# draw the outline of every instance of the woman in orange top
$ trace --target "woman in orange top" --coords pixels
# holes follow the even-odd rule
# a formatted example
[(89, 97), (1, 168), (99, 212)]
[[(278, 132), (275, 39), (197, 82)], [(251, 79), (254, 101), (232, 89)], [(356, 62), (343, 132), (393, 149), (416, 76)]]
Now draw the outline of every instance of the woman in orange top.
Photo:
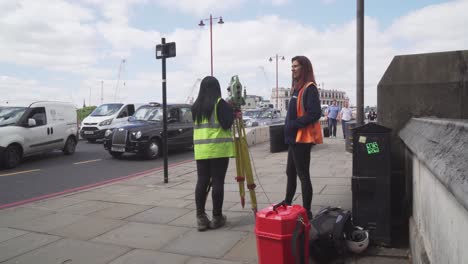
[(291, 97), (285, 122), (285, 143), (289, 145), (288, 150), (288, 156), (286, 172), (287, 176), (287, 181), (285, 202), (291, 205), (296, 189), (298, 176), (301, 182), (303, 206), (308, 213), (309, 219), (312, 219), (311, 206), (313, 191), (310, 176), (310, 153), (313, 144), (322, 144), (322, 134), (319, 122), (321, 115), (321, 108), (318, 90), (315, 84), (315, 78), (311, 62), (306, 56), (297, 56), (292, 59), (292, 86)]

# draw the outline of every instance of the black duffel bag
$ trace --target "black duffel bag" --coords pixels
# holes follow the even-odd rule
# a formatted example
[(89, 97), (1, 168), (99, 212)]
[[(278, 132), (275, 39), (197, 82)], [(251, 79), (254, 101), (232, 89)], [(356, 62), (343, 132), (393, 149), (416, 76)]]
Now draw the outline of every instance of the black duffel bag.
[(327, 207), (323, 209), (310, 221), (311, 225), (309, 236), (309, 248), (310, 256), (321, 263), (326, 263), (333, 260), (338, 257), (343, 255), (346, 251), (345, 232), (353, 229), (353, 226), (351, 218), (351, 211), (342, 209), (338, 207)]

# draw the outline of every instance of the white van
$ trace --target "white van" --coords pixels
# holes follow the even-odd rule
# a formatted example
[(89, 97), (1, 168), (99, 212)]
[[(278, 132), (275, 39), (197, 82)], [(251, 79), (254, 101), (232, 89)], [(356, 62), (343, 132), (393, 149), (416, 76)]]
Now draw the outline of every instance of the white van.
[(133, 115), (135, 111), (141, 104), (112, 103), (107, 103), (99, 106), (88, 116), (81, 122), (80, 136), (85, 139), (89, 142), (94, 142), (98, 139), (103, 139), (106, 130), (115, 128), (125, 124), (128, 120), (128, 117)]
[(7, 168), (14, 168), (20, 163), (23, 157), (29, 156), (54, 150), (62, 150), (64, 154), (69, 155), (74, 153), (78, 139), (78, 128), (76, 107), (69, 103), (59, 102), (39, 101), (26, 106), (14, 106), (6, 105), (0, 106), (0, 164)]

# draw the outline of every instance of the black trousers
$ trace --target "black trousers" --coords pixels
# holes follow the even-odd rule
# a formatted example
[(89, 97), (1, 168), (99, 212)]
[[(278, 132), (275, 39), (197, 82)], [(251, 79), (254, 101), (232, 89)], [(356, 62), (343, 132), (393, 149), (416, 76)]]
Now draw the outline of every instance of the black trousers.
[(299, 143), (297, 144), (290, 144), (288, 150), (288, 155), (286, 172), (287, 176), (286, 195), (285, 201), (287, 204), (291, 204), (296, 191), (297, 183), (297, 177), (301, 180), (303, 206), (307, 211), (311, 211), (311, 206), (313, 191), (309, 170), (310, 166), (310, 155), (312, 144), (310, 143)]
[(195, 192), (195, 198), (196, 202), (197, 214), (205, 213), (205, 205), (208, 193), (207, 191), (211, 178), (212, 186), (213, 214), (214, 215), (218, 216), (222, 214), (222, 209), (224, 197), (224, 183), (227, 170), (229, 162), (229, 158), (225, 157), (227, 158), (222, 158), (199, 160), (196, 161), (197, 165), (197, 171), (198, 177)]

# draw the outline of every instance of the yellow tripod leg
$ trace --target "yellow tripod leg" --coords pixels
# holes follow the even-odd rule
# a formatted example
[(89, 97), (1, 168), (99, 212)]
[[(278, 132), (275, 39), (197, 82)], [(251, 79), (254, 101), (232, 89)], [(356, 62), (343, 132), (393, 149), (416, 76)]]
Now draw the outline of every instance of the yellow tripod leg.
[(244, 184), (245, 178), (243, 170), (242, 162), (241, 147), (241, 139), (240, 137), (238, 120), (236, 118), (233, 125), (233, 136), (235, 145), (236, 157), (235, 156), (236, 164), (236, 172), (237, 174), (236, 179), (238, 182), (239, 187), (239, 191), (241, 202), (242, 208), (244, 208), (245, 202), (245, 189)]
[(253, 212), (257, 212), (257, 202), (255, 190), (255, 186), (251, 163), (250, 160), (250, 156), (248, 150), (248, 146), (246, 138), (245, 128), (244, 127), (242, 122), (240, 126), (239, 126), (241, 142), (241, 150), (243, 162), (243, 166), (249, 191), (251, 202)]

